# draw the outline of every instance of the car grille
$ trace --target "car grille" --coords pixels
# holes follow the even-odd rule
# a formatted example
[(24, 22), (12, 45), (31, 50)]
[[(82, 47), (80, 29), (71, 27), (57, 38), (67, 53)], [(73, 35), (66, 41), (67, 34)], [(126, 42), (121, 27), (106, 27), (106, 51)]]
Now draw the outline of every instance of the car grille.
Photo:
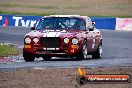
[(58, 37), (42, 37), (41, 40), (42, 46), (45, 48), (59, 48), (61, 45), (61, 39)]

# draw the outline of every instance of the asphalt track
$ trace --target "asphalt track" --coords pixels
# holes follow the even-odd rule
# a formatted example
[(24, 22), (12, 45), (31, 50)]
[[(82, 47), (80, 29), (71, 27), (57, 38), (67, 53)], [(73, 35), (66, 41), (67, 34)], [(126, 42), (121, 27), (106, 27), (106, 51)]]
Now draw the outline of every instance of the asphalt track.
[[(90, 59), (90, 55), (88, 60), (84, 60), (78, 61), (65, 58), (53, 58), (53, 60), (51, 61), (44, 61), (40, 58), (41, 59), (36, 59), (35, 62), (25, 62), (23, 59), (22, 55), (18, 56), (12, 56), (8, 58), (10, 58), (14, 60), (15, 61), (9, 62), (0, 62), (0, 71), (8, 69), (25, 68), (52, 68), (56, 67), (63, 68), (69, 68), (82, 66), (87, 67), (101, 67), (126, 66), (132, 66), (132, 32), (128, 31), (124, 31), (106, 30), (101, 30), (101, 31), (103, 35), (103, 57), (100, 59)], [(17, 45), (17, 46), (22, 48), (23, 46), (23, 38), (26, 33), (30, 31), (30, 28), (18, 27), (0, 27), (0, 43), (11, 43)]]

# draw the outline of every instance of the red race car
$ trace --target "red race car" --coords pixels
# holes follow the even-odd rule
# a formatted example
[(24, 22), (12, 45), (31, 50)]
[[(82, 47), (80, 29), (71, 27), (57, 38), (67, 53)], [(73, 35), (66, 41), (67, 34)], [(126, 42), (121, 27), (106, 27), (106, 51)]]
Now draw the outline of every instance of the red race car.
[(41, 57), (45, 60), (51, 60), (52, 57), (73, 57), (80, 60), (83, 59), (87, 59), (88, 54), (89, 55), (92, 55), (92, 58), (101, 58), (102, 56), (102, 36), (100, 32), (100, 31), (95, 28), (95, 23), (91, 21), (91, 19), (90, 18), (86, 16), (72, 15), (54, 15), (50, 16), (46, 16), (40, 19), (41, 20), (37, 23), (36, 27), (32, 27), (31, 30), (33, 30), (29, 33), (25, 35), (24, 40), (23, 56), (25, 61), (34, 61), (35, 57)]

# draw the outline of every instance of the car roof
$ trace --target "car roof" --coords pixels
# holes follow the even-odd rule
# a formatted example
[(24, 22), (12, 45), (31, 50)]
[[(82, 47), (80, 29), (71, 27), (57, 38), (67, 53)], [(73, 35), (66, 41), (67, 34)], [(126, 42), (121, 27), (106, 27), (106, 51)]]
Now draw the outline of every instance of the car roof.
[(90, 17), (86, 16), (74, 15), (48, 15), (50, 16), (45, 16), (42, 18), (49, 17), (74, 17), (86, 19), (90, 19), (88, 18)]

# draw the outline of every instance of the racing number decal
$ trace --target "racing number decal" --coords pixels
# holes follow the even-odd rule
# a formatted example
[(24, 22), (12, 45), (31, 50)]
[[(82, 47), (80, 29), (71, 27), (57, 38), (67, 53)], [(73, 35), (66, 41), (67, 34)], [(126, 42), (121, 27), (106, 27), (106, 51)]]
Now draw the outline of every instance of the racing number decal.
[(90, 36), (92, 40), (91, 39), (92, 44), (91, 42), (91, 48), (94, 49), (95, 47), (95, 40), (96, 42), (95, 37), (95, 33), (91, 31), (89, 34), (89, 38)]
[(93, 39), (92, 48), (95, 48), (95, 39)]
[(93, 36), (92, 47), (93, 48), (95, 48), (95, 34), (93, 32), (92, 38)]

